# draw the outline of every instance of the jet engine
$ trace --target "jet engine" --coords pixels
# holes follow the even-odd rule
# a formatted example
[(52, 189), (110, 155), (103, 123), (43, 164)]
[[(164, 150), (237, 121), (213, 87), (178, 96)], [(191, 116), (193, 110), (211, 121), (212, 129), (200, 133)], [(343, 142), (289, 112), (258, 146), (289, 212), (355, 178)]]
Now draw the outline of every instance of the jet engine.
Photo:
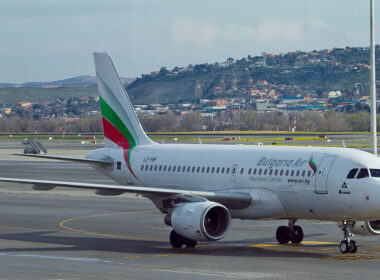
[(353, 226), (351, 228), (352, 233), (359, 235), (369, 236), (370, 235), (380, 235), (380, 220), (375, 220), (377, 221), (360, 221), (354, 222)]
[(165, 217), (165, 223), (172, 226), (175, 232), (191, 240), (198, 241), (215, 241), (224, 237), (229, 231), (231, 223), (231, 216), (229, 210), (224, 206), (218, 203), (209, 201), (202, 202), (182, 203), (175, 207), (172, 213)]

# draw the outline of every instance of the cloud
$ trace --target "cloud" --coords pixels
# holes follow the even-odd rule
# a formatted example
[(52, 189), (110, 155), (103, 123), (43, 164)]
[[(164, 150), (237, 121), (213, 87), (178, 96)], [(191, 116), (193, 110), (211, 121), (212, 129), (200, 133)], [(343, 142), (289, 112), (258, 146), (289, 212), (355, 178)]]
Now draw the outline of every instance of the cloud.
[(171, 35), (172, 43), (178, 46), (185, 47), (204, 48), (231, 49), (235, 48), (246, 49), (254, 47), (258, 47), (279, 42), (283, 45), (295, 45), (301, 41), (304, 33), (301, 24), (293, 21), (277, 20), (268, 20), (260, 22), (256, 26), (232, 23), (224, 25), (220, 25), (191, 21), (179, 20), (181, 21), (173, 21), (171, 25)]
[(216, 38), (217, 34), (217, 29), (214, 25), (205, 23), (201, 23), (189, 21), (174, 21), (171, 25), (171, 36), (173, 43), (178, 44), (188, 44), (193, 45), (199, 47), (212, 47), (215, 43)]
[(292, 21), (276, 20), (267, 20), (260, 23), (256, 31), (256, 39), (261, 42), (267, 42), (265, 43), (274, 42), (292, 43), (300, 41), (302, 39), (303, 33), (302, 27), (300, 23)]
[(308, 26), (314, 28), (318, 29), (322, 29), (329, 28), (330, 26), (329, 24), (322, 20), (318, 18), (312, 18), (314, 19), (309, 19), (307, 22)]

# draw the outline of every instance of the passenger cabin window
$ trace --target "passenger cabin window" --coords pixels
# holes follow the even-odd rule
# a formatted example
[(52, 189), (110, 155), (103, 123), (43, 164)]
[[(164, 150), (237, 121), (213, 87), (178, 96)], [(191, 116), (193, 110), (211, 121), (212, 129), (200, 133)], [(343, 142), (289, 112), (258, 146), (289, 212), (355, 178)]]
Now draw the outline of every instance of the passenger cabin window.
[(269, 175), (272, 175), (273, 170), (271, 169), (270, 168)]
[(227, 168), (226, 170), (226, 174), (229, 174), (230, 170), (230, 168)]
[(353, 168), (355, 169), (351, 169), (348, 174), (346, 178), (348, 179), (352, 179), (355, 178), (356, 173), (357, 175), (358, 168)]
[(197, 168), (197, 173), (199, 173), (200, 169), (199, 165)]
[(146, 165), (145, 167), (145, 171), (148, 171), (149, 165)]
[(205, 169), (205, 167), (202, 167), (202, 171), (200, 172), (204, 173)]
[(364, 168), (360, 169), (360, 170), (356, 178), (359, 179), (369, 177), (368, 169)]
[(296, 176), (298, 177), (300, 173), (299, 169), (298, 171), (297, 169)]
[(163, 169), (164, 173), (165, 172), (167, 168), (166, 164)]
[(278, 170), (276, 168), (274, 175), (277, 176), (278, 172)]
[(150, 166), (150, 171), (154, 170), (153, 169), (153, 165)]
[(262, 169), (259, 169), (258, 175), (261, 175), (262, 173)]
[(244, 170), (244, 168), (241, 168), (240, 174), (243, 174)]
[[(168, 168), (168, 172), (172, 171), (171, 170), (171, 166), (169, 164)], [(174, 171), (174, 170), (173, 169), (173, 171)]]
[(291, 176), (294, 176), (294, 170), (291, 171)]
[(222, 175), (223, 174), (225, 170), (224, 166), (221, 170)]
[(280, 176), (284, 175), (283, 174), (283, 170), (284, 172), (283, 168), (281, 171), (280, 169)]
[(289, 170), (286, 170), (286, 172), (285, 176), (288, 176), (289, 174)]
[(215, 169), (215, 167), (212, 167), (211, 172), (212, 173), (214, 173)]
[(183, 166), (182, 171), (183, 172), (185, 172), (186, 168), (186, 166)]
[(144, 169), (144, 165), (141, 165), (141, 171), (145, 170)]
[(159, 171), (163, 170), (162, 169), (162, 165), (159, 166)]
[(154, 170), (155, 171), (157, 171), (157, 167), (159, 166), (155, 165)]
[(306, 176), (305, 175), (305, 170), (303, 170), (302, 173), (302, 177)]
[(370, 169), (371, 177), (380, 177), (380, 169)]
[(121, 161), (117, 161), (117, 169), (120, 170), (121, 168)]
[(267, 173), (267, 169), (264, 169), (264, 175), (268, 174)]
[(256, 175), (257, 170), (256, 167), (253, 171), (253, 175)]
[(217, 167), (216, 172), (217, 173), (219, 173), (220, 169), (221, 168)]
[(210, 169), (210, 167), (207, 167), (207, 168), (206, 172), (209, 173)]
[(252, 170), (253, 169), (249, 168), (248, 173), (248, 175), (250, 175)]

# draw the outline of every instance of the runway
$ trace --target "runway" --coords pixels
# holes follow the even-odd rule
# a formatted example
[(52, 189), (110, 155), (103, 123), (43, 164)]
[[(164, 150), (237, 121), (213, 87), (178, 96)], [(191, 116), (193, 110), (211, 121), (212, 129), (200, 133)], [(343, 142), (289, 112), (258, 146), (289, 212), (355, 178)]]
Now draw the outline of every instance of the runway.
[[(358, 254), (340, 255), (338, 244), (342, 239), (341, 231), (335, 223), (315, 221), (298, 221), (305, 231), (305, 241), (300, 245), (278, 245), (275, 240), (275, 229), (286, 221), (248, 221), (234, 220), (230, 232), (226, 238), (216, 243), (202, 243), (194, 249), (171, 249), (168, 239), (171, 228), (164, 224), (162, 214), (158, 212), (150, 201), (130, 194), (116, 197), (101, 197), (85, 190), (56, 189), (46, 192), (32, 191), (30, 186), (0, 183), (0, 279), (356, 279), (377, 278), (380, 261), (380, 236), (370, 237), (354, 237), (359, 244)], [(28, 178), (38, 178), (86, 182), (111, 183), (109, 179), (99, 174), (86, 165), (71, 163), (4, 160), (0, 162), (0, 176)]]

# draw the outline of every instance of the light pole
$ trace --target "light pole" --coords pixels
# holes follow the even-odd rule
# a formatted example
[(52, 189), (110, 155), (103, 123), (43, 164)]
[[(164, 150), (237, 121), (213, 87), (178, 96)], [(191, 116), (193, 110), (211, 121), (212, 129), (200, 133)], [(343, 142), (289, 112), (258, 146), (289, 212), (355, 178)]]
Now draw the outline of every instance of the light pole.
[(370, 84), (371, 106), (371, 136), (372, 140), (371, 147), (371, 152), (375, 155), (377, 155), (377, 136), (376, 115), (376, 86), (375, 63), (375, 49), (374, 34), (375, 36), (374, 27), (374, 0), (370, 0)]

